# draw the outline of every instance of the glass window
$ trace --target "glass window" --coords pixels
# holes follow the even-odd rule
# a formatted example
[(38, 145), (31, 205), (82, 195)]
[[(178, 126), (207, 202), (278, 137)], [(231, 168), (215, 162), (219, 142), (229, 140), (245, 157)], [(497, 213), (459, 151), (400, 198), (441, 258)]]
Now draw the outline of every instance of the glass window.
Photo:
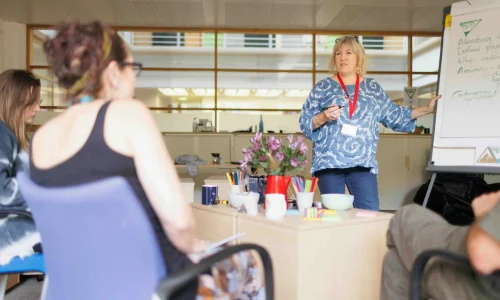
[(439, 68), (439, 64), (441, 44), (441, 37), (424, 37), (414, 36), (412, 41), (413, 45), (413, 53), (412, 70), (415, 72), (438, 72)]
[[(408, 66), (407, 58), (408, 54), (408, 36), (359, 36), (360, 43), (364, 46), (366, 54), (366, 66), (368, 71), (408, 71)], [(316, 70), (328, 70), (329, 63), (332, 55), (332, 51), (335, 44), (335, 40), (342, 36), (336, 35), (317, 35), (316, 40)]]
[(130, 48), (135, 60), (142, 63), (144, 67), (167, 68), (214, 68), (214, 53), (215, 49), (214, 40), (214, 33), (196, 32), (161, 32), (139, 31), (120, 31), (119, 33)]
[(30, 64), (38, 66), (46, 66), (48, 65), (45, 54), (43, 50), (43, 45), (46, 39), (54, 37), (57, 31), (51, 30), (31, 30), (31, 47)]
[(67, 92), (63, 89), (58, 86), (57, 80), (53, 74), (49, 69), (34, 69), (32, 71), (35, 76), (40, 79), (41, 83), (41, 92), (42, 106), (67, 106), (66, 96)]
[(258, 34), (236, 33), (218, 33), (218, 68), (245, 69), (266, 69), (289, 70), (312, 70), (312, 34)]
[(240, 110), (236, 111), (226, 110), (218, 110), (217, 114), (218, 116), (218, 132), (247, 131), (251, 129), (255, 133), (255, 126), (259, 125), (261, 115), (264, 123), (264, 131), (267, 132), (271, 131), (278, 134), (281, 130), (284, 133), (293, 133), (300, 132), (299, 119), (300, 112), (260, 111), (246, 111)]
[(415, 74), (412, 75), (413, 87), (418, 87), (418, 104), (419, 106), (423, 105), (427, 105), (429, 101), (432, 97), (436, 96), (437, 88), (437, 83), (438, 75), (419, 75)]
[(136, 98), (142, 100), (148, 107), (155, 108), (214, 108), (214, 72), (186, 71), (143, 71), (137, 79), (135, 94)]
[[(374, 74), (367, 74), (366, 77), (375, 79), (381, 86), (391, 99), (397, 103), (401, 103), (403, 97), (404, 87), (408, 86), (408, 75), (396, 75)], [(317, 82), (331, 75), (324, 72), (318, 72), (316, 75), (316, 82)]]
[(212, 110), (171, 110), (167, 111), (163, 110), (153, 110), (153, 115), (158, 125), (161, 132), (193, 132), (193, 121), (196, 117), (197, 120), (206, 120), (211, 121), (212, 127), (216, 125), (212, 122), (214, 122), (214, 118), (215, 112)]
[(247, 48), (276, 48), (276, 35), (274, 34), (244, 34), (244, 47)]
[[(428, 105), (429, 101), (432, 97), (436, 96), (437, 92), (437, 75), (420, 75), (414, 74), (412, 77), (414, 87), (418, 87), (418, 102), (415, 106), (421, 106)], [(431, 133), (432, 133), (434, 122), (434, 114), (430, 114), (423, 117), (417, 119), (417, 126), (424, 126), (425, 128), (429, 128)]]
[(235, 109), (300, 109), (312, 86), (312, 74), (302, 73), (288, 73), (284, 72), (274, 73), (254, 73), (232, 72), (218, 72), (218, 95), (217, 104), (218, 108)]
[(152, 35), (152, 46), (169, 46), (178, 47), (185, 46), (185, 36), (183, 32), (153, 32)]

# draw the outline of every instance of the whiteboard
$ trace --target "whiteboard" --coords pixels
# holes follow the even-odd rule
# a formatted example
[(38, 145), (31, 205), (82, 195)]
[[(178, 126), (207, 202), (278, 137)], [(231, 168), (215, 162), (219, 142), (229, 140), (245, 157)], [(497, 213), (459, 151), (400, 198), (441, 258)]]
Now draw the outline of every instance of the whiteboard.
[(435, 118), (432, 154), (431, 160), (434, 167), (445, 166), (455, 166), (468, 167), (472, 173), (476, 167), (498, 167), (500, 173), (500, 26), (498, 21), (500, 17), (500, 0), (469, 0), (470, 4), (465, 1), (454, 3), (445, 17), (441, 53), (438, 93), (443, 96), (438, 102)]

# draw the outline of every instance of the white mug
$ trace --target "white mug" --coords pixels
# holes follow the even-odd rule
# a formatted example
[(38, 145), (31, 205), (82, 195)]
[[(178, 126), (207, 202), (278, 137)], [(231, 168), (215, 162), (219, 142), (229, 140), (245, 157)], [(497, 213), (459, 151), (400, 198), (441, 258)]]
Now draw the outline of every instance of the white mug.
[(266, 218), (277, 220), (281, 219), (285, 216), (286, 212), (286, 208), (285, 195), (281, 194), (266, 194), (265, 197), (266, 205), (265, 214)]
[(255, 215), (254, 216), (258, 214), (258, 203), (260, 196), (260, 194), (258, 193), (250, 192), (250, 194), (244, 198), (243, 202), (243, 206), (244, 206), (247, 213), (247, 214), (251, 215)]

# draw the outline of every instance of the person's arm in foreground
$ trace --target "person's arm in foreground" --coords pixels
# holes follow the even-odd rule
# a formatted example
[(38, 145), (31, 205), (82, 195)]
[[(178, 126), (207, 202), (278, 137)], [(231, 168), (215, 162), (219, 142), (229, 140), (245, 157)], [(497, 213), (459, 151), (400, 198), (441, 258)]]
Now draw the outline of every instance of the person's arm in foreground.
[(500, 192), (483, 195), (473, 200), (472, 205), (476, 219), (469, 232), (467, 239), (467, 250), (470, 261), (474, 268), (480, 273), (487, 275), (497, 270), (500, 270)]
[(117, 101), (115, 106), (123, 118), (128, 118), (124, 124), (128, 133), (128, 147), (132, 149), (138, 177), (152, 206), (158, 217), (164, 230), (174, 245), (181, 251), (185, 253), (197, 252), (199, 244), (195, 236), (195, 225), (193, 213), (187, 201), (184, 196), (176, 169), (168, 152), (163, 138), (157, 125), (148, 108), (138, 101), (132, 100)]

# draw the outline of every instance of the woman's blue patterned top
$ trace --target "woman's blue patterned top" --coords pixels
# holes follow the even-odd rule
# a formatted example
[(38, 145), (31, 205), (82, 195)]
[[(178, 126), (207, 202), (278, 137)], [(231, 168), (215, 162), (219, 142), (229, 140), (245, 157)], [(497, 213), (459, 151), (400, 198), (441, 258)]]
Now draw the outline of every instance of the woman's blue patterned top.
[[(299, 120), (302, 133), (313, 142), (312, 166), (311, 173), (328, 168), (348, 168), (360, 166), (370, 168), (372, 173), (378, 174), (378, 165), (376, 159), (377, 144), (379, 137), (379, 122), (392, 130), (402, 132), (412, 132), (415, 128), (415, 120), (411, 120), (412, 109), (403, 107), (396, 104), (391, 100), (379, 84), (373, 78), (365, 78), (360, 84), (357, 105), (351, 121), (349, 115), (349, 103), (340, 84), (329, 77), (318, 82), (312, 90), (303, 106)], [(342, 106), (340, 118), (334, 121), (329, 121), (316, 130), (312, 130), (312, 118), (322, 111), (322, 107), (327, 107), (335, 104)], [(358, 127), (356, 137), (341, 134), (343, 124), (350, 124)], [(351, 99), (354, 95), (355, 85), (347, 85), (346, 88)]]

